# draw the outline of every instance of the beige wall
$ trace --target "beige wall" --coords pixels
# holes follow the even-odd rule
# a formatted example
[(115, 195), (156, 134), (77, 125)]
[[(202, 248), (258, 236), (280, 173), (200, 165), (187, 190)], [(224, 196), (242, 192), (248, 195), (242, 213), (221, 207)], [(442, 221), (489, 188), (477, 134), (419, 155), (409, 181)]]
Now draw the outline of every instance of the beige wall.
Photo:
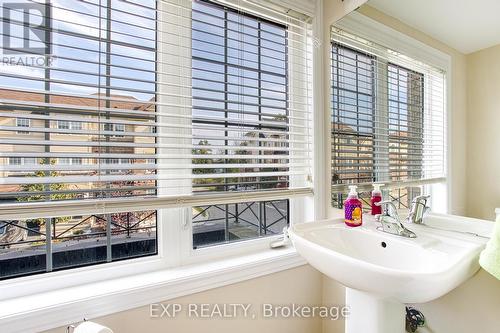
[[(471, 333), (475, 332), (488, 333), (499, 333), (500, 317), (498, 313), (500, 306), (500, 282), (482, 269), (475, 276), (448, 294), (432, 302), (413, 305), (425, 314), (428, 327), (419, 329), (417, 333)], [(323, 277), (323, 299), (326, 304), (337, 304), (344, 300), (345, 288), (333, 280)], [(323, 321), (323, 333), (344, 333), (344, 321)]]
[(500, 282), (484, 270), (480, 270), (475, 276), (448, 294), (432, 302), (418, 305), (415, 306), (425, 314), (427, 321), (427, 329), (419, 329), (419, 333), (470, 333), (474, 332), (487, 333), (498, 333), (500, 329)]
[[(322, 305), (322, 274), (307, 265), (300, 267), (243, 282), (172, 300), (163, 303), (197, 304), (204, 303), (216, 304), (229, 303), (251, 303), (254, 310), (259, 311), (262, 303), (290, 305), (294, 303), (308, 305)], [(94, 321), (113, 329), (115, 333), (165, 333), (169, 332), (186, 333), (275, 333), (320, 333), (322, 329), (321, 319), (260, 319), (257, 315), (257, 320), (249, 319), (219, 319), (215, 320), (199, 319), (191, 319), (184, 316), (173, 319), (150, 319), (149, 314), (149, 305), (131, 310), (96, 319)], [(66, 328), (58, 328), (45, 333), (64, 333)]]
[(494, 209), (500, 206), (500, 156), (497, 151), (500, 143), (500, 45), (467, 55), (468, 112), (467, 119), (468, 126), (467, 137), (468, 150), (467, 171), (467, 215), (480, 218), (489, 219), (494, 219)]

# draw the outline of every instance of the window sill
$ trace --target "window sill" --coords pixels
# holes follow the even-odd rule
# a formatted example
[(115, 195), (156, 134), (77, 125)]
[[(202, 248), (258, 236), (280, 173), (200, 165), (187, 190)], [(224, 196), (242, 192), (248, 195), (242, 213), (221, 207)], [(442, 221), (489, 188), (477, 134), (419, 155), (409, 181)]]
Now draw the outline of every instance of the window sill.
[(0, 331), (17, 332), (41, 331), (82, 321), (83, 318), (94, 318), (114, 313), (219, 287), (300, 266), (306, 263), (296, 252), (292, 247), (278, 250), (267, 250), (255, 254), (213, 261), (206, 263), (156, 271), (53, 291), (6, 300), (0, 303)]

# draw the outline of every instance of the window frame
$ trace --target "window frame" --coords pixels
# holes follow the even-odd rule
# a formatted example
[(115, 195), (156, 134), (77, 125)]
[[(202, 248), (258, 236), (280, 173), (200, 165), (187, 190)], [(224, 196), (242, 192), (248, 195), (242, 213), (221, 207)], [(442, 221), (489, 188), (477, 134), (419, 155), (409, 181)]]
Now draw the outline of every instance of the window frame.
[[(16, 118), (16, 127), (23, 128), (30, 128), (31, 126), (31, 119), (27, 118)], [(18, 134), (27, 135), (31, 134), (29, 130), (18, 130), (16, 133)], [(25, 120), (27, 124), (27, 125), (24, 124)]]
[[(39, 294), (44, 292), (86, 284), (161, 270), (178, 268), (183, 265), (199, 265), (208, 261), (213, 262), (226, 259), (242, 257), (260, 253), (274, 252), (276, 250), (269, 250), (269, 244), (275, 240), (282, 239), (283, 235), (277, 235), (253, 239), (244, 240), (233, 243), (225, 243), (193, 250), (192, 233), (191, 208), (173, 208), (171, 209), (157, 209), (157, 254), (136, 258), (111, 262), (92, 264), (92, 265), (23, 276), (0, 281), (0, 295), (6, 298), (20, 297)], [(290, 199), (290, 216), (290, 225), (311, 220), (316, 213), (313, 208), (308, 210), (304, 208), (307, 203), (314, 207), (307, 197), (290, 197), (285, 194), (282, 199)], [(168, 14), (159, 7), (158, 9), (166, 18)], [(162, 35), (158, 33), (158, 43), (161, 44)], [(162, 223), (162, 221), (171, 221), (175, 219), (175, 223)], [(272, 256), (279, 258), (281, 254), (277, 252)], [(158, 6), (165, 6), (164, 2), (159, 2)], [(298, 38), (297, 41), (304, 42)]]
[[(226, 22), (224, 26), (220, 27), (220, 33), (215, 37), (220, 37), (225, 40), (220, 46), (224, 53), (223, 59), (212, 59), (201, 54), (192, 54), (192, 59), (197, 62), (211, 64), (222, 67), (223, 69), (224, 80), (219, 81), (226, 87), (221, 91), (216, 93), (214, 99), (219, 101), (225, 105), (225, 109), (231, 108), (228, 105), (237, 103), (231, 95), (243, 96), (249, 96), (258, 100), (256, 110), (248, 113), (251, 116), (256, 116), (259, 120), (268, 115), (265, 111), (266, 105), (261, 101), (267, 98), (262, 92), (265, 88), (265, 81), (262, 76), (268, 75), (274, 77), (278, 80), (282, 79), (284, 83), (275, 83), (284, 87), (283, 100), (279, 101), (284, 103), (286, 110), (283, 110), (287, 117), (290, 113), (288, 100), (289, 100), (289, 73), (287, 64), (289, 56), (288, 45), (289, 30), (286, 24), (275, 22), (264, 17), (240, 11), (234, 8), (211, 1), (200, 1), (202, 11), (205, 6), (209, 8), (208, 13), (212, 10), (215, 10), (222, 15), (220, 18)], [(247, 24), (258, 32), (256, 37), (254, 37), (257, 41), (253, 43), (249, 42), (241, 42), (246, 46), (250, 45), (256, 47), (256, 59), (251, 60), (252, 65), (244, 64), (236, 64), (230, 55), (236, 46), (231, 46), (231, 42), (234, 42), (234, 37), (230, 38), (230, 34), (234, 32), (236, 28), (231, 28), (230, 24), (241, 24), (244, 26)], [(262, 44), (261, 36), (261, 32), (267, 33), (276, 32), (264, 30), (268, 26), (279, 29), (283, 31), (282, 41), (279, 41), (284, 47), (283, 73), (272, 72), (266, 69), (266, 63), (261, 55), (266, 46)], [(232, 121), (227, 119), (199, 120), (193, 119), (193, 127), (200, 124), (209, 126), (218, 131), (227, 131), (228, 128), (233, 129), (237, 126), (248, 127), (248, 132), (255, 129), (262, 130), (270, 130), (279, 131), (283, 127), (287, 126), (282, 132), (283, 141), (278, 145), (288, 147), (289, 129), (288, 122), (276, 126), (259, 124), (258, 126), (248, 123), (243, 119), (242, 123), (236, 124), (236, 120)], [(248, 95), (243, 92), (235, 92), (227, 87), (232, 87), (234, 83), (229, 77), (235, 77), (234, 70), (248, 72), (255, 74), (255, 78), (249, 79), (249, 81), (255, 81), (255, 86), (251, 85), (257, 92), (255, 95), (250, 93)], [(274, 235), (267, 234), (250, 237), (239, 240), (233, 240), (227, 239), (230, 232), (228, 224), (225, 229), (226, 233), (223, 241), (210, 243), (201, 245), (190, 253), (196, 253), (203, 249), (214, 246), (227, 245), (237, 242), (255, 240), (260, 238), (281, 237), (281, 232)], [(231, 184), (221, 184), (216, 186), (225, 188), (224, 192), (230, 191), (231, 187), (244, 187), (251, 186), (243, 180), (238, 179), (237, 181)], [(247, 204), (246, 210), (250, 209), (253, 213), (256, 204), (258, 207), (258, 212), (262, 211), (261, 203), (266, 201), (260, 202), (242, 202), (238, 204)], [(230, 210), (235, 204), (228, 205), (222, 204), (207, 205), (208, 206), (216, 206), (220, 209)], [(280, 181), (279, 176), (272, 180), (275, 185), (272, 189), (277, 189), (280, 182), (284, 182), (289, 183), (289, 177), (284, 181)], [(287, 202), (286, 224), (289, 226), (290, 222), (289, 206), (290, 202), (288, 198), (284, 198)], [(260, 229), (265, 223), (265, 214), (259, 214), (258, 222)], [(199, 81), (204, 81), (203, 75), (192, 74), (192, 80)], [(202, 96), (193, 96), (193, 101), (197, 100), (202, 102), (208, 97), (204, 95)], [(229, 112), (221, 110), (211, 110), (221, 114), (224, 112), (224, 118), (230, 118)], [(293, 151), (284, 155), (284, 159), (290, 159)], [(271, 109), (282, 109), (282, 106), (267, 106)], [(247, 18), (253, 21), (255, 26), (249, 23), (244, 23)], [(196, 89), (205, 92), (207, 88), (201, 87)], [(231, 219), (228, 214), (225, 216), (226, 222)], [(199, 50), (202, 45), (195, 45), (195, 49)], [(238, 20), (230, 17), (234, 15), (239, 16)], [(193, 108), (193, 113), (196, 112), (198, 107)], [(259, 146), (266, 144), (259, 141)], [(246, 115), (248, 111), (243, 111), (242, 114)], [(192, 45), (197, 42), (193, 38)], [(216, 96), (221, 93), (224, 97)], [(257, 185), (256, 187), (260, 189), (264, 188)], [(259, 177), (257, 177), (257, 184), (259, 183)], [(196, 223), (192, 218), (191, 223)], [(197, 185), (193, 184), (193, 190)], [(274, 100), (279, 100), (276, 96)], [(194, 243), (194, 233), (192, 236)], [(205, 23), (202, 19), (200, 22)], [(244, 101), (242, 104), (247, 105)], [(215, 32), (211, 33), (215, 36)]]
[[(363, 138), (371, 141), (371, 150), (364, 152), (360, 151), (355, 158), (358, 164), (368, 161), (371, 166), (371, 170), (360, 171), (360, 164), (352, 173), (358, 177), (346, 178), (343, 183), (334, 184), (331, 186), (364, 183), (376, 183), (406, 181), (413, 181), (414, 177), (406, 176), (410, 179), (401, 179), (401, 175), (394, 176), (390, 174), (383, 176), (379, 175), (377, 170), (389, 170), (392, 163), (403, 161), (402, 165), (414, 161), (410, 157), (405, 160), (398, 157), (391, 159), (390, 150), (394, 147), (393, 143), (400, 144), (406, 142), (409, 146), (420, 143), (423, 150), (424, 120), (424, 101), (430, 90), (424, 85), (425, 74), (379, 57), (364, 52), (339, 42), (331, 41), (332, 52), (332, 92), (333, 102), (339, 105), (332, 104), (332, 110), (336, 110), (332, 117), (342, 118), (343, 110), (339, 110), (340, 101), (342, 97), (342, 92), (356, 94), (356, 105), (346, 104), (357, 108), (356, 113), (359, 113), (359, 96), (370, 97), (372, 101), (371, 108), (361, 107), (372, 113), (370, 120), (361, 119), (361, 121), (369, 121), (373, 124), (368, 127), (362, 124), (361, 128), (370, 128), (365, 132), (360, 130), (360, 122), (359, 115), (356, 124), (348, 125), (355, 128), (353, 135), (348, 134), (342, 135), (342, 130), (332, 129), (333, 147), (335, 147), (337, 141), (357, 140), (356, 147)], [(402, 102), (399, 98), (399, 88), (396, 99), (391, 97), (390, 86), (391, 73), (398, 75), (400, 71), (413, 75), (418, 76), (421, 84), (418, 97), (421, 104), (420, 106), (407, 102)], [(421, 112), (419, 120), (420, 124), (410, 126), (423, 136), (415, 139), (410, 136), (406, 139), (391, 135), (394, 130), (391, 120), (398, 120), (398, 129), (401, 119), (400, 110), (400, 104), (405, 104), (407, 108), (407, 123), (411, 117), (411, 108), (419, 107)], [(354, 88), (345, 87), (346, 83), (340, 81), (339, 71), (345, 70), (339, 62), (344, 55), (340, 55), (340, 51), (346, 51), (354, 55), (357, 59), (346, 58), (356, 61), (356, 78), (351, 79), (357, 83)], [(368, 83), (364, 81), (359, 81), (357, 76), (360, 68), (358, 65), (360, 56), (370, 60), (372, 69), (370, 85), (371, 93), (364, 92), (359, 89), (359, 82)], [(375, 146), (374, 142), (385, 140), (387, 136), (388, 140), (383, 147)], [(392, 110), (391, 103), (398, 104), (396, 116)], [(360, 159), (359, 153), (369, 154), (372, 156)], [(332, 170), (335, 169), (335, 157), (332, 157)], [(383, 161), (382, 155), (389, 155), (389, 159)], [(421, 154), (420, 157), (422, 171), (424, 166)], [(355, 164), (353, 160), (341, 160)], [(385, 134), (378, 138), (380, 131)], [(393, 170), (401, 173), (403, 169)], [(351, 117), (353, 111), (347, 111)], [(366, 173), (370, 176), (360, 176)], [(394, 69), (398, 72), (393, 72), (390, 68)], [(387, 109), (379, 106), (387, 106)], [(408, 91), (412, 87), (407, 87)]]
[[(381, 23), (374, 20), (358, 12), (353, 12), (337, 22), (332, 26), (349, 32), (379, 45), (391, 45), (391, 48), (396, 50), (412, 58), (444, 71), (446, 74), (444, 80), (445, 89), (444, 93), (445, 97), (444, 104), (444, 123), (446, 127), (444, 134), (446, 142), (450, 142), (454, 130), (451, 126), (452, 117), (451, 108), (451, 98), (453, 91), (452, 83), (453, 73), (452, 60), (450, 55), (440, 50), (412, 37)], [(439, 213), (449, 214), (452, 204), (454, 192), (453, 173), (450, 167), (453, 156), (452, 149), (447, 148), (445, 154), (445, 163), (446, 177), (437, 183), (431, 184), (424, 183), (423, 186), (426, 193), (431, 195), (430, 202), (434, 212)], [(329, 216), (336, 216), (338, 209), (332, 207), (330, 198), (332, 198), (332, 187), (330, 183), (328, 195)], [(327, 106), (330, 112), (332, 106), (329, 103)], [(328, 141), (328, 147), (331, 147), (331, 138)], [(326, 88), (330, 91), (331, 84)], [(331, 75), (331, 65), (328, 70)], [(329, 175), (331, 180), (331, 170), (329, 170)]]

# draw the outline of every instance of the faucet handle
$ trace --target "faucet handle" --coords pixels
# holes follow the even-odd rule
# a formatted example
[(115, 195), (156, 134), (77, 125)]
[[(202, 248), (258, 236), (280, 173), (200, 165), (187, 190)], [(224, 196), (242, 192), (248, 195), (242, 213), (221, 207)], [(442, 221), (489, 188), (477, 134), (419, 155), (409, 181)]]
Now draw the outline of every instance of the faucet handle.
[[(375, 205), (378, 206), (382, 206), (384, 211), (383, 214), (383, 215), (390, 216), (394, 217), (399, 218), (398, 212), (396, 207), (392, 200), (383, 200), (385, 201), (376, 202)], [(391, 212), (392, 209), (392, 214)]]
[(421, 224), (425, 213), (430, 209), (427, 205), (427, 200), (431, 197), (428, 195), (422, 195), (415, 197), (412, 201), (412, 203), (410, 211), (408, 216), (407, 221), (411, 223)]
[(414, 197), (412, 201), (415, 202), (421, 202), (419, 201), (423, 200), (427, 201), (430, 197), (430, 195), (421, 195)]

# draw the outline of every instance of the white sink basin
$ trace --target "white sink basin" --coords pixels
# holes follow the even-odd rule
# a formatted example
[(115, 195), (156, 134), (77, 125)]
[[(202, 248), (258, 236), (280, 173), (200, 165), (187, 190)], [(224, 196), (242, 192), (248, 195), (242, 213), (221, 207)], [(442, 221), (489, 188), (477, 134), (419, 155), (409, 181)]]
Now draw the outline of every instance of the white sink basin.
[[(404, 326), (404, 308), (401, 303), (419, 303), (431, 301), (449, 292), (468, 279), (479, 269), (478, 258), (488, 239), (461, 232), (487, 234), (492, 230), (493, 222), (471, 219), (448, 215), (431, 215), (423, 221), (429, 225), (408, 225), (407, 227), (418, 235), (413, 239), (389, 234), (376, 230), (377, 224), (371, 216), (366, 218), (363, 226), (355, 228), (346, 227), (342, 219), (300, 224), (290, 228), (289, 234), (298, 252), (314, 267), (326, 275), (351, 289), (348, 294), (357, 292), (355, 299), (366, 297), (366, 300), (380, 300), (380, 307), (397, 304), (401, 305), (402, 318), (395, 327), (401, 327), (401, 321)], [(381, 332), (389, 333), (395, 330), (385, 326), (377, 330), (359, 326), (346, 331)], [(440, 229), (450, 229), (456, 231), (444, 231)], [(372, 303), (369, 311), (374, 312)]]

